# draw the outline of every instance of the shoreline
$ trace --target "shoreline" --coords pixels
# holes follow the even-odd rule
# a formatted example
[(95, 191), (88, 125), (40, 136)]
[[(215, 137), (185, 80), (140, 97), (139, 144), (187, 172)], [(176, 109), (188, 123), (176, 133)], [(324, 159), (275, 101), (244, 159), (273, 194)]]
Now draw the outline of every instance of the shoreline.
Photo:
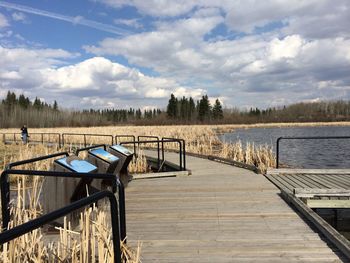
[[(57, 130), (64, 129), (82, 129), (93, 130), (96, 128), (114, 128), (132, 127), (137, 129), (141, 129), (143, 127), (154, 128), (161, 127), (165, 128), (166, 127), (204, 127), (213, 128), (216, 133), (228, 132), (237, 129), (262, 128), (271, 128), (294, 127), (311, 127), (334, 126), (350, 126), (350, 120), (345, 122), (309, 122), (281, 123), (266, 123), (244, 124), (207, 124), (169, 125), (162, 125), (156, 126), (150, 125), (146, 126), (125, 125), (105, 126), (78, 127), (60, 127), (38, 128), (34, 128), (28, 127), (33, 131), (45, 131), (57, 129)], [(9, 132), (14, 133), (20, 133), (19, 128), (0, 128), (0, 133)]]

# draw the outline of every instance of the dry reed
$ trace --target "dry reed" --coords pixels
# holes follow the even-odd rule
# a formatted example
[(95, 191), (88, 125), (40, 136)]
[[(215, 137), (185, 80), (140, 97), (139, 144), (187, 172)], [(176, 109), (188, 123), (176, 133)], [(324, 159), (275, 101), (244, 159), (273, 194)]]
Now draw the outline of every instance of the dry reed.
[[(48, 242), (45, 231), (40, 228), (4, 244), (0, 250), (0, 256), (1, 262), (7, 263), (34, 262), (32, 263), (45, 262), (113, 262), (113, 250), (110, 233), (111, 233), (111, 228), (107, 211), (108, 207), (95, 206), (86, 209), (81, 213), (79, 225), (78, 229), (72, 229), (70, 222), (65, 219), (63, 228), (59, 229), (60, 234), (57, 242)], [(11, 200), (11, 220), (9, 224), (9, 228), (22, 224), (32, 219), (36, 218), (42, 214), (42, 207), (40, 202), (41, 192), (43, 182), (42, 178), (36, 176), (32, 177), (24, 176), (17, 176), (11, 179), (11, 190), (16, 191), (16, 198)], [(36, 146), (20, 145), (16, 155), (16, 160), (32, 158), (36, 156), (48, 154), (48, 148), (41, 146)], [(122, 243), (123, 262), (128, 262), (133, 263), (140, 262), (140, 246), (134, 250)], [(50, 168), (51, 160), (47, 160), (27, 165), (20, 167), (26, 169), (46, 170)], [(13, 156), (6, 161), (15, 161)]]

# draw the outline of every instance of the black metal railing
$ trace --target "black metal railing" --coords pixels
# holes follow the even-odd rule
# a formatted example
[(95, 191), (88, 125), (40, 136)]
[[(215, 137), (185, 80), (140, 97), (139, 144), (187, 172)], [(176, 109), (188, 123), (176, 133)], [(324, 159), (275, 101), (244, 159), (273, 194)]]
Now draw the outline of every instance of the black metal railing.
[(80, 173), (69, 173), (65, 172), (49, 171), (22, 170), (21, 170), (5, 169), (0, 176), (1, 198), (3, 229), (7, 228), (10, 218), (10, 209), (9, 205), (10, 201), (10, 184), (8, 179), (9, 175), (24, 175), (33, 176), (56, 177), (70, 178), (93, 179), (98, 179), (107, 180), (112, 183), (112, 192), (114, 193), (118, 191), (118, 196), (120, 216), (120, 228), (121, 236), (124, 240), (126, 236), (126, 229), (125, 206), (125, 192), (124, 187), (122, 183), (116, 176), (112, 176), (109, 174), (102, 174)]
[[(158, 136), (153, 136), (141, 135), (143, 136), (138, 136), (137, 138), (140, 143), (141, 140), (139, 139), (145, 139), (144, 141), (148, 141), (147, 139), (156, 140), (157, 142), (157, 169), (159, 170), (161, 166), (160, 153), (160, 142), (162, 141), (160, 141)], [(140, 147), (139, 145), (138, 143), (138, 147)], [(163, 156), (162, 159), (164, 159)]]
[(186, 152), (185, 141), (184, 139), (172, 138), (163, 137), (162, 140), (162, 154), (163, 160), (165, 159), (164, 152), (164, 143), (168, 143), (175, 142), (179, 144), (179, 161), (181, 170), (186, 170)]
[(87, 142), (87, 137), (102, 137), (107, 138), (107, 137), (111, 139), (110, 143), (112, 143), (109, 145), (113, 145), (114, 141), (114, 139), (113, 135), (101, 134), (92, 134), (74, 133), (64, 133), (60, 136), (62, 136), (62, 145), (64, 145), (69, 142), (67, 142), (67, 137), (70, 136), (70, 137), (74, 136), (78, 136), (83, 137), (83, 141), (84, 147), (87, 147), (88, 143)]
[(22, 165), (36, 162), (41, 161), (58, 157), (63, 156), (69, 157), (69, 153), (67, 152), (60, 152), (58, 153), (52, 154), (29, 159), (25, 160), (23, 160), (7, 164), (6, 167), (6, 169), (11, 169), (14, 167)]
[[(2, 139), (3, 143), (10, 142), (21, 142), (21, 133), (0, 133), (2, 135)], [(10, 139), (7, 138), (11, 137), (10, 138)]]
[(121, 263), (121, 242), (123, 238), (119, 231), (118, 204), (114, 194), (109, 191), (102, 191), (81, 199), (70, 204), (62, 208), (56, 210), (32, 220), (8, 230), (6, 230), (0, 234), (0, 245), (10, 241), (18, 237), (34, 230), (50, 222), (68, 214), (76, 210), (84, 207), (105, 198), (108, 198), (110, 205), (111, 219), (113, 242), (114, 262)]
[[(60, 146), (61, 148), (61, 134), (59, 133), (32, 133), (28, 134), (30, 135), (27, 139), (27, 143), (32, 143), (53, 144), (57, 144), (59, 148)], [(4, 143), (9, 142), (13, 142), (17, 143), (18, 142), (22, 142), (21, 135), (21, 133), (0, 133), (2, 136), (2, 140)]]
[[(161, 162), (164, 162), (164, 143), (178, 143), (179, 145), (178, 152), (179, 150), (179, 165), (181, 170), (186, 170), (186, 153), (185, 142), (183, 139), (162, 137), (164, 138), (160, 139), (156, 136), (138, 136), (137, 141), (134, 135), (117, 135), (113, 137), (113, 135), (101, 134), (94, 134), (72, 133), (62, 133), (61, 135), (58, 133), (35, 133), (43, 135), (41, 142), (45, 142), (44, 138), (45, 134), (53, 134), (57, 136), (59, 146), (63, 146), (68, 143), (75, 144), (80, 143), (84, 145), (85, 149), (88, 147), (87, 137), (99, 137), (110, 138), (110, 145), (114, 145), (114, 142), (123, 145), (133, 145), (134, 152), (136, 155), (136, 148), (142, 144), (146, 144), (157, 143), (157, 155), (158, 169), (161, 165)], [(17, 135), (21, 135), (18, 133), (2, 133), (4, 142), (6, 141), (6, 136), (9, 135), (13, 136), (14, 141), (17, 142)], [(81, 142), (77, 142), (71, 141), (69, 143), (67, 138), (73, 136), (79, 136), (83, 139)], [(133, 141), (120, 141), (121, 138), (131, 138)], [(98, 146), (102, 144), (95, 144), (92, 146)], [(139, 140), (141, 139), (153, 139), (151, 140)], [(79, 153), (80, 149), (76, 152)]]
[(158, 169), (159, 169), (161, 165), (165, 160), (165, 149), (164, 144), (167, 143), (178, 143), (179, 147), (178, 149), (179, 153), (179, 164), (180, 170), (186, 170), (186, 159), (185, 154), (186, 156), (185, 142), (183, 139), (171, 138), (167, 138), (165, 137), (159, 140), (147, 140), (141, 141), (139, 140), (137, 141), (121, 142), (120, 145), (124, 145), (133, 144), (138, 146), (139, 148), (141, 144), (144, 144), (157, 143), (157, 145), (161, 145), (161, 149), (159, 146), (157, 149), (157, 154), (158, 158), (157, 161), (158, 165)]
[(80, 148), (76, 150), (75, 154), (78, 156), (80, 152), (85, 151), (91, 150), (92, 149), (99, 148), (103, 147), (104, 150), (106, 150), (106, 145), (104, 144), (99, 144), (97, 145), (93, 145), (88, 147)]
[(279, 137), (276, 142), (276, 168), (279, 168), (280, 150), (280, 141), (283, 140), (314, 140), (337, 139), (350, 139), (350, 136), (312, 136), (308, 137)]
[[(115, 142), (117, 145), (119, 141), (120, 144), (121, 141), (117, 139), (126, 138), (131, 138), (134, 143), (136, 140), (135, 136), (133, 135), (116, 135), (115, 138)], [(133, 151), (134, 149), (134, 154), (136, 154), (136, 144), (134, 144)]]

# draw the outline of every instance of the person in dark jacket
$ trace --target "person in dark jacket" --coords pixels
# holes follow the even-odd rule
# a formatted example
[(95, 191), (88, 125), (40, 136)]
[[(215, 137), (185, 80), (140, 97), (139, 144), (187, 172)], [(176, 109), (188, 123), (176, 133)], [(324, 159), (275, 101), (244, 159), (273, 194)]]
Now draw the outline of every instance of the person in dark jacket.
[(28, 141), (28, 136), (29, 138), (28, 134), (28, 130), (26, 126), (27, 125), (23, 125), (23, 127), (21, 129), (21, 137), (24, 144), (26, 144)]

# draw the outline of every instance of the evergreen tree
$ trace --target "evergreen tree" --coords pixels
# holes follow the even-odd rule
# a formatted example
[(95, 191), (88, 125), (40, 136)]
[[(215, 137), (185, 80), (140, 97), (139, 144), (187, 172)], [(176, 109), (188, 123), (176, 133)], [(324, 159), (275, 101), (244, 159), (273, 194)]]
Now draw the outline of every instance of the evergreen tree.
[(195, 116), (196, 107), (194, 101), (192, 97), (189, 98), (189, 103), (188, 108), (189, 106), (188, 113), (188, 120), (193, 120), (193, 119)]
[(55, 99), (53, 106), (53, 110), (57, 111), (58, 109), (58, 105), (56, 100)]
[(33, 104), (34, 108), (39, 109), (41, 109), (43, 105), (42, 104), (41, 100), (40, 99), (36, 97)]
[(198, 119), (201, 121), (209, 120), (210, 119), (211, 111), (211, 106), (207, 95), (203, 96), (202, 95), (202, 99), (199, 102), (198, 115)]
[(218, 119), (223, 119), (223, 113), (222, 106), (219, 100), (220, 99), (216, 99), (215, 104), (214, 104), (212, 112), (213, 112), (213, 118), (217, 120)]
[(174, 95), (175, 94), (171, 94), (171, 96), (168, 103), (167, 109), (167, 113), (168, 117), (173, 118), (173, 119), (178, 117), (177, 112), (177, 100)]

